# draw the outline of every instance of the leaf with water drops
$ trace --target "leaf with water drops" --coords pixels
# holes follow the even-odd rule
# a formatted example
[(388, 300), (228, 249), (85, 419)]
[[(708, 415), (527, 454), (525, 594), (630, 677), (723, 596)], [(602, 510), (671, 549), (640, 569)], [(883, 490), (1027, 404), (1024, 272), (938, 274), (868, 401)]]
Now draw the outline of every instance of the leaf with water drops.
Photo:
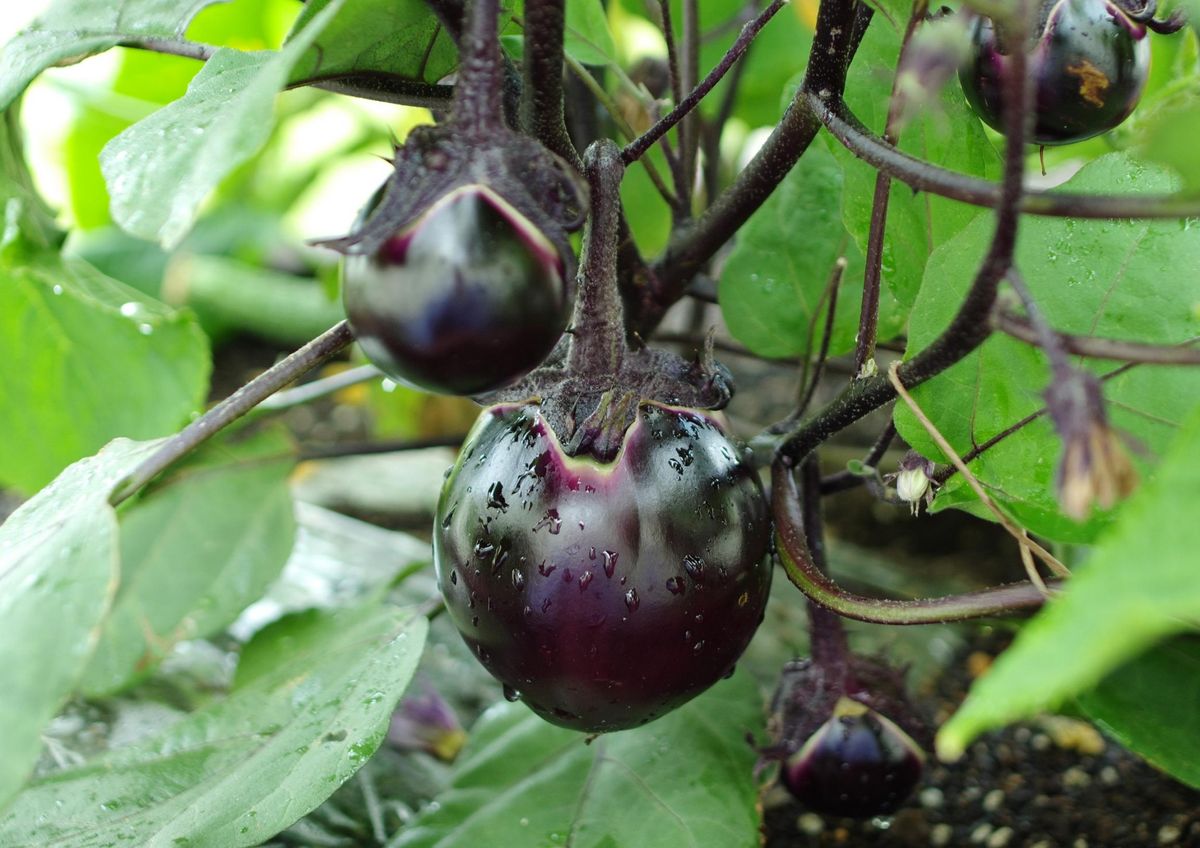
[[(425, 617), (392, 607), (355, 609), (338, 615), (323, 640), (309, 642), (291, 653), (276, 645), (277, 665), (225, 699), (187, 717), (157, 735), (78, 767), (38, 779), (17, 796), (0, 820), (0, 845), (68, 844), (76, 848), (95, 848), (112, 844), (219, 846), (225, 848), (258, 845), (317, 806), (362, 766), (382, 741), (393, 708), (410, 681), (423, 647), (428, 625)], [(269, 629), (260, 638), (274, 639)]]
[[(72, 465), (50, 485), (15, 511), (0, 528), (0, 693), (0, 725), (4, 730), (4, 754), (0, 759), (0, 809), (32, 772), (42, 746), (40, 732), (73, 690), (93, 650), (101, 623), (109, 608), (118, 575), (118, 532), (116, 515), (106, 502), (114, 486), (144, 458), (155, 445), (119, 440), (98, 454)], [(2, 839), (0, 844), (20, 844)]]
[[(977, 208), (925, 192), (917, 192), (899, 181), (892, 181), (882, 254), (882, 287), (904, 309), (911, 308), (922, 282), (922, 276), (931, 253), (978, 217), (991, 221), (991, 216)], [(913, 120), (901, 132), (898, 147), (916, 157), (965, 174), (993, 179), (1000, 176), (1000, 161), (981, 124), (967, 104), (958, 85), (948, 85), (933, 100), (933, 107)], [(890, 101), (890, 84), (894, 75), (905, 19), (894, 22), (877, 17), (864, 38), (848, 74), (845, 100), (865, 126), (880, 134), (885, 128)], [(845, 193), (842, 208), (844, 223), (861, 249), (866, 250), (876, 182), (876, 169), (861, 161), (830, 136), (826, 140), (844, 170)]]
[(551, 726), (517, 703), (496, 705), (481, 717), (455, 770), (450, 789), (420, 815), (393, 844), (395, 848), (476, 848), (480, 846), (569, 845), (573, 848), (601, 848), (605, 846), (689, 846), (693, 848), (725, 848), (758, 844), (757, 784), (751, 775), (756, 754), (744, 739), (747, 732), (759, 733), (763, 723), (761, 703), (751, 679), (741, 673), (669, 714), (641, 728), (598, 736), (589, 743), (583, 734)]
[(207, 341), (191, 314), (176, 311), (102, 274), (88, 264), (49, 253), (0, 258), (0, 360), (6, 364), (0, 371), (0, 482), (30, 493), (45, 484), (70, 463), (93, 453), (114, 437), (149, 438), (175, 432), (204, 401), (210, 365)]
[[(836, 260), (843, 255), (850, 261), (840, 286), (830, 353), (835, 356), (853, 349), (863, 285), (863, 256), (848, 235), (840, 214), (843, 189), (842, 170), (832, 154), (818, 146), (810, 149), (739, 233), (736, 245), (721, 273), (718, 292), (723, 316), (735, 338), (760, 355), (776, 357), (794, 356), (816, 348), (822, 335), (828, 303), (825, 294)], [(886, 293), (881, 307), (883, 336), (892, 335), (902, 327), (904, 314)]]
[(7, 108), (34, 78), (46, 69), (59, 64), (70, 64), (86, 57), (109, 49), (125, 41), (144, 39), (180, 39), (192, 19), (206, 6), (228, 0), (57, 0), (27, 28), (19, 33), (0, 50), (0, 109)]
[[(1046, 218), (1022, 226), (1015, 260), (1042, 313), (1053, 327), (1067, 333), (1166, 344), (1181, 343), (1200, 335), (1200, 275), (1200, 228), (1186, 221), (1088, 221)], [(1041, 408), (1050, 375), (1045, 357), (1034, 347), (997, 333), (978, 351), (914, 391), (916, 399), (958, 452), (965, 453)], [(1062, 443), (1044, 416), (975, 459), (970, 467), (992, 494), (1032, 531), (1057, 540), (1088, 541), (1113, 518), (1109, 512), (1078, 525), (1060, 513), (1053, 483)], [(1139, 366), (1103, 382), (1111, 422), (1127, 440), (1133, 460), (1148, 472), (1200, 397), (1200, 368)], [(925, 347), (945, 328), (957, 310), (992, 236), (993, 223), (986, 217), (978, 219), (931, 257), (923, 288), (910, 318), (909, 354)], [(1067, 184), (1067, 190), (1083, 192), (1170, 192), (1178, 181), (1162, 168), (1143, 166), (1125, 154), (1111, 154), (1092, 162)], [(902, 436), (921, 454), (941, 459), (935, 444), (907, 410), (898, 406), (895, 418)], [(957, 476), (939, 493), (934, 509), (976, 502), (973, 494)], [(1120, 363), (1091, 359), (1080, 363), (1097, 375), (1111, 374)]]
[(196, 76), (183, 97), (138, 122), (112, 140), (101, 153), (101, 167), (112, 199), (111, 208), (114, 222), (132, 234), (158, 242), (169, 249), (179, 244), (191, 227), (202, 203), (227, 175), (254, 155), (268, 139), (272, 128), (275, 96), (287, 85), (292, 69), (338, 12), (344, 0), (333, 0), (279, 51), (247, 53), (229, 49), (219, 49)]
[(150, 671), (179, 641), (208, 636), (231, 623), (245, 607), (259, 598), (285, 565), (295, 534), (292, 498), (286, 482), (294, 463), (288, 438), (273, 429), (238, 443), (218, 442), (179, 466), (121, 515), (121, 578), (113, 606), (81, 686), (90, 695), (111, 691)]

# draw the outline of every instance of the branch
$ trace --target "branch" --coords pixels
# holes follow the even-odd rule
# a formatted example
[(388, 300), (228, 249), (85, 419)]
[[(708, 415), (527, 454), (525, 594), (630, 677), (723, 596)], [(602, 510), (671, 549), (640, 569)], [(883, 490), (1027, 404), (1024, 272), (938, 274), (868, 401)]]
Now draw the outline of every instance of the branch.
[[(956, 315), (939, 337), (900, 368), (899, 377), (905, 386), (916, 386), (950, 367), (981, 345), (991, 332), (990, 317), (997, 297), (999, 283), (1012, 266), (1023, 186), (1025, 124), (1030, 93), (1027, 78), (1027, 57), (1024, 50), (1015, 50), (1010, 56), (1004, 81), (1005, 137), (1004, 171), (994, 233), (989, 249)], [(779, 456), (795, 464), (827, 438), (895, 397), (896, 391), (883, 374), (855, 381), (819, 413), (792, 430), (777, 450)], [(1007, 23), (1013, 43), (1022, 43), (1027, 22), (1023, 11), (1017, 11)]]
[[(855, 378), (863, 375), (867, 361), (874, 358), (877, 337), (881, 282), (882, 257), (891, 184), (891, 177), (880, 170), (876, 175), (865, 262), (863, 294), (860, 309), (859, 329), (857, 334), (853, 363)], [(885, 126), (885, 138), (894, 145), (898, 140), (897, 122), (900, 102), (898, 92), (901, 73), (914, 34), (920, 22), (924, 20), (928, 6), (927, 0), (918, 0), (914, 3), (903, 37), (889, 99), (888, 113)]]
[(424, 108), (434, 111), (444, 111), (448, 109), (455, 90), (453, 85), (431, 84), (409, 80), (383, 72), (359, 72), (349, 74), (307, 78), (288, 84), (287, 90), (310, 86), (332, 93), (391, 104)]
[(582, 170), (582, 162), (568, 134), (565, 122), (563, 44), (565, 23), (564, 0), (526, 0), (524, 11), (525, 54), (522, 64), (523, 83), (520, 107), (521, 126), (525, 131), (578, 170)]
[[(896, 426), (893, 418), (889, 417), (888, 421), (884, 429), (861, 462), (864, 467), (876, 468), (890, 446), (896, 435)], [(831, 494), (851, 489), (856, 487), (864, 482), (864, 478), (856, 474), (851, 473), (848, 469), (844, 469), (822, 478), (820, 485), (821, 495)]]
[(788, 0), (774, 0), (771, 4), (753, 20), (743, 27), (737, 39), (720, 61), (698, 85), (665, 116), (643, 134), (628, 144), (622, 151), (622, 158), (628, 164), (635, 161), (684, 117), (691, 112), (720, 81), (747, 50), (757, 34)]
[(338, 353), (354, 340), (348, 322), (342, 321), (329, 330), (246, 384), (169, 439), (129, 475), (114, 491), (109, 500), (111, 505), (115, 507), (134, 494), (169, 466), (247, 413), (267, 398), (310, 370)]
[[(899, 151), (865, 127), (840, 99), (824, 99), (809, 94), (808, 105), (831, 134), (858, 158), (912, 187), (973, 205), (995, 208), (1000, 202), (1001, 188), (995, 183), (944, 169)], [(1023, 213), (1044, 216), (1095, 219), (1150, 218), (1200, 217), (1200, 195), (1169, 194), (1163, 195), (1110, 195), (1047, 191), (1031, 191), (1023, 197), (1018, 209)]]
[(722, 193), (693, 225), (674, 234), (665, 253), (654, 266), (656, 285), (645, 292), (635, 309), (635, 329), (643, 336), (649, 335), (670, 306), (681, 296), (694, 276), (762, 204), (797, 162), (817, 134), (820, 124), (808, 103), (805, 92), (810, 89), (839, 93), (844, 89), (846, 68), (852, 55), (856, 3), (851, 0), (822, 0), (818, 17), (818, 24), (804, 84), (790, 103), (781, 120), (759, 151), (726, 191)]
[[(1067, 353), (1091, 358), (1160, 365), (1200, 365), (1200, 349), (1191, 346), (1195, 340), (1176, 345), (1165, 346), (1111, 339), (1071, 335), (1057, 332), (1053, 334)], [(1029, 319), (1009, 312), (997, 312), (992, 319), (993, 326), (999, 331), (1032, 345), (1041, 346), (1040, 335)]]
[(463, 30), (459, 40), (459, 60), (452, 113), (460, 128), (471, 133), (490, 134), (503, 124), (504, 56), (500, 46), (498, 26), (500, 8), (499, 0), (467, 0)]
[[(776, 532), (777, 549), (788, 577), (810, 600), (845, 617), (872, 623), (899, 625), (913, 625), (965, 620), (987, 616), (1006, 615), (1022, 610), (1039, 608), (1045, 599), (1041, 591), (1031, 583), (1010, 584), (986, 590), (932, 599), (902, 600), (870, 598), (847, 592), (824, 574), (815, 564), (804, 536), (800, 497), (792, 472), (781, 459), (772, 465), (771, 499)], [(1050, 581), (1048, 585), (1057, 588), (1058, 582)]]

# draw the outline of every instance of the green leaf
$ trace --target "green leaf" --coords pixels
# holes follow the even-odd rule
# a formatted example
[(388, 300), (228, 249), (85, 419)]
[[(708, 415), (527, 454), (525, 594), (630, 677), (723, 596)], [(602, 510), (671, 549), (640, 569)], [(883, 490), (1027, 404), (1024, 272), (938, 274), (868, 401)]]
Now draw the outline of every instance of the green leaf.
[(182, 37), (192, 19), (206, 6), (228, 0), (57, 0), (47, 11), (0, 50), (0, 109), (7, 108), (38, 74), (55, 65), (73, 63), (127, 41), (150, 38), (176, 39)]
[(722, 848), (757, 845), (759, 821), (756, 786), (752, 774), (755, 753), (745, 741), (744, 733), (761, 728), (763, 712), (754, 686), (743, 673), (643, 728), (600, 736), (589, 743), (583, 734), (551, 726), (519, 704), (498, 704), (481, 717), (455, 770), (450, 790), (437, 798), (437, 806), (421, 813), (393, 845), (397, 848), (570, 845), (585, 848), (621, 846), (681, 846)]
[[(882, 286), (903, 309), (912, 308), (930, 253), (964, 229), (972, 219), (983, 214), (976, 208), (925, 192), (918, 193), (897, 180), (891, 185), (882, 257)], [(961, 173), (995, 179), (1000, 173), (999, 157), (956, 84), (943, 89), (940, 99), (941, 112), (922, 115), (906, 126), (900, 136), (899, 148), (917, 157)], [(899, 51), (900, 35), (887, 21), (878, 18), (867, 33), (849, 71), (845, 101), (864, 124), (880, 134), (886, 125), (891, 86)], [(845, 170), (843, 213), (846, 226), (862, 250), (866, 250), (877, 171), (857, 158), (831, 137), (827, 141)]]
[(246, 606), (258, 599), (283, 568), (293, 545), (295, 522), (287, 479), (293, 464), (288, 438), (275, 430), (247, 442), (209, 447), (145, 495), (121, 516), (121, 580), (113, 605), (81, 687), (92, 695), (114, 690), (155, 665), (180, 641), (211, 635), (231, 623)]
[(1196, 551), (1200, 549), (1200, 522), (1196, 521), (1195, 506), (1200, 500), (1200, 412), (1198, 408), (1183, 427), (1158, 471), (1126, 505), (1113, 529), (1102, 538), (1089, 560), (1076, 570), (1063, 592), (1022, 630), (1014, 643), (975, 684), (965, 703), (938, 734), (938, 752), (951, 757), (961, 753), (978, 732), (1055, 707), (1098, 684), (1109, 672), (1166, 637), (1193, 628), (1200, 617), (1200, 582), (1195, 578)]
[[(289, 83), (329, 79), (351, 74), (380, 72), (415, 81), (435, 83), (452, 71), (457, 63), (457, 52), (453, 42), (423, 0), (359, 0), (346, 4), (344, 11), (331, 21), (305, 50), (290, 72)], [(297, 20), (293, 31), (303, 37), (310, 21), (336, 0), (314, 0), (307, 4)]]
[(1080, 704), (1089, 717), (1123, 744), (1178, 779), (1200, 789), (1200, 712), (1195, 708), (1200, 699), (1200, 638), (1179, 637), (1155, 647), (1109, 675), (1092, 691), (1079, 697)]
[(4, 756), (0, 758), (0, 809), (27, 778), (42, 750), (40, 732), (72, 692), (94, 648), (102, 621), (109, 607), (118, 577), (117, 517), (107, 501), (114, 486), (137, 466), (155, 445), (118, 440), (97, 454), (72, 465), (47, 487), (14, 512), (0, 528), (0, 693), (0, 724), (4, 729)]
[(597, 66), (615, 64), (616, 45), (603, 4), (600, 0), (572, 0), (566, 4), (565, 16), (564, 51), (582, 64)]
[(0, 257), (0, 358), (7, 364), (0, 371), (0, 481), (25, 491), (37, 490), (71, 462), (92, 453), (115, 436), (149, 438), (175, 431), (204, 402), (210, 365), (207, 341), (191, 316), (170, 309), (105, 276), (85, 263), (46, 253), (36, 255), (23, 264)]
[(111, 210), (115, 222), (130, 233), (159, 243), (169, 249), (179, 244), (193, 224), (203, 202), (228, 174), (252, 157), (270, 138), (275, 95), (286, 86), (292, 69), (342, 6), (343, 0), (332, 0), (281, 51), (245, 53), (228, 49), (218, 50), (193, 80), (186, 95), (122, 132), (103, 149), (100, 162), (112, 201)]
[[(830, 354), (836, 356), (853, 348), (862, 293), (863, 265), (861, 253), (846, 232), (841, 219), (842, 169), (832, 154), (820, 147), (811, 148), (738, 233), (736, 245), (721, 273), (718, 292), (723, 315), (733, 336), (759, 355), (774, 357), (794, 356), (816, 348), (823, 331), (827, 300), (823, 300), (833, 266), (840, 254), (850, 260), (840, 287)], [(881, 328), (885, 337), (902, 329), (903, 314), (887, 296), (881, 306)], [(816, 338), (810, 339), (810, 326)]]
[(1142, 124), (1142, 130), (1137, 139), (1137, 150), (1142, 157), (1171, 167), (1182, 177), (1185, 185), (1191, 189), (1200, 189), (1200, 160), (1193, 146), (1200, 133), (1200, 76), (1193, 74), (1179, 81), (1179, 85), (1157, 103), (1152, 113)]
[(410, 681), (424, 643), (428, 622), (421, 616), (393, 608), (351, 611), (341, 617), (334, 636), (293, 655), (277, 651), (277, 667), (223, 701), (189, 716), (157, 736), (113, 752), (86, 765), (37, 780), (18, 796), (0, 820), (0, 844), (58, 843), (83, 848), (113, 844), (218, 846), (232, 848), (258, 845), (315, 807), (363, 765), (383, 739), (392, 709)]
[[(1181, 269), (1200, 268), (1200, 230), (1184, 221), (1080, 221), (1068, 219), (1039, 219), (1022, 223), (1015, 261), (1045, 318), (1062, 332), (1170, 344), (1200, 335), (1200, 284)], [(1040, 408), (1049, 373), (1045, 357), (1031, 345), (997, 334), (970, 356), (915, 391), (916, 400), (961, 455)], [(988, 450), (971, 464), (973, 471), (1015, 518), (1037, 534), (1068, 541), (1089, 541), (1113, 516), (1100, 513), (1084, 524), (1075, 524), (1059, 512), (1054, 485), (1056, 461), (1062, 446), (1045, 416)], [(1161, 454), (1200, 395), (1200, 369), (1143, 365), (1103, 383), (1112, 423), (1153, 455)], [(958, 308), (992, 236), (993, 222), (981, 217), (931, 258), (922, 290), (909, 322), (909, 352), (919, 351), (941, 333)], [(1088, 192), (1172, 191), (1178, 182), (1162, 168), (1142, 166), (1125, 154), (1112, 154), (1092, 162), (1067, 184), (1068, 190)], [(894, 415), (902, 436), (921, 454), (940, 458), (940, 452), (905, 407)], [(960, 480), (939, 495), (938, 504), (947, 505), (973, 500)], [(1092, 360), (1085, 365), (1101, 375), (1115, 369), (1114, 363)], [(1132, 458), (1147, 468), (1138, 450)]]

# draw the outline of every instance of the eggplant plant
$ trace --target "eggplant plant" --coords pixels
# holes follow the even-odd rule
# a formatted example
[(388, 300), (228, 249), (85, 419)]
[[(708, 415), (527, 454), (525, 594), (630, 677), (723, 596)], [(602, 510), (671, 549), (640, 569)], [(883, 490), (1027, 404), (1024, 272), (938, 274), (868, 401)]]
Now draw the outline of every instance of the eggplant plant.
[[(948, 9), (897, 0), (253, 0), (56, 0), (0, 48), (0, 411), (0, 718), (0, 845), (704, 846), (736, 848), (799, 838), (763, 820), (783, 803), (836, 823), (860, 818), (884, 829), (934, 771), (992, 743), (988, 732), (1057, 712), (1088, 722), (1183, 785), (1200, 788), (1200, 725), (1196, 723), (1200, 442), (1200, 167), (1188, 144), (1200, 127), (1200, 41), (1187, 9), (1123, 0), (971, 0)], [(960, 551), (949, 582), (901, 565), (892, 545), (876, 569), (838, 519), (850, 511), (881, 513), (926, 540), (953, 514), (1008, 544), (1009, 577), (982, 576)], [(979, 620), (1014, 635), (964, 700), (941, 714), (900, 641), (931, 658), (935, 631), (972, 635)], [(413, 494), (422, 519), (397, 532), (313, 505), (307, 493), (336, 457), (354, 459), (351, 489)], [(45, 152), (47, 102), (72, 99), (58, 167)], [(332, 200), (353, 213), (317, 232), (296, 212)], [(446, 476), (426, 484), (417, 449), (442, 449)], [(107, 82), (81, 76), (102, 52), (113, 57)], [(272, 351), (247, 380), (237, 356)], [(370, 179), (347, 176), (370, 153)], [(406, 470), (386, 478), (383, 452)]]

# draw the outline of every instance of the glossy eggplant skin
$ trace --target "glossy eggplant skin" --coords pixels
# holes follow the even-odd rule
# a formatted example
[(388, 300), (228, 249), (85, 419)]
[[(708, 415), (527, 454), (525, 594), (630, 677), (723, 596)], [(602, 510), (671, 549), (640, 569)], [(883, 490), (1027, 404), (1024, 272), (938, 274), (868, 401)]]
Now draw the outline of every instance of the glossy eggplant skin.
[(923, 756), (909, 737), (894, 724), (872, 711), (864, 709), (851, 714), (837, 715), (830, 718), (801, 749), (782, 766), (781, 779), (794, 796), (812, 810), (829, 815), (864, 818), (893, 813), (902, 805), (920, 780), (923, 768)]
[[(1043, 3), (1039, 26), (1028, 48), (1029, 73), (1033, 82), (1035, 119), (1031, 141), (1045, 145), (1072, 144), (1111, 130), (1127, 118), (1137, 104), (1149, 72), (1149, 47), (1144, 26), (1132, 21), (1107, 0), (1056, 0)], [(1009, 60), (992, 20), (980, 16), (973, 25), (971, 58), (960, 70), (960, 81), (968, 101), (982, 120), (995, 129), (1003, 131), (1002, 79)]]
[(348, 319), (366, 356), (389, 376), (408, 385), (445, 394), (472, 395), (498, 389), (536, 367), (552, 349), (566, 327), (571, 303), (563, 263), (552, 246), (530, 222), (482, 186), (467, 186), (443, 198), (409, 228), (393, 235), (372, 256), (348, 255), (343, 264), (343, 297)]
[(471, 649), (493, 676), (547, 721), (588, 732), (612, 731), (641, 725), (683, 704), (730, 672), (762, 619), (771, 580), (768, 510), (759, 480), (741, 452), (710, 414), (644, 402), (611, 464), (566, 455), (535, 404), (495, 406), (483, 412), (442, 489), (434, 530), (434, 563), (449, 615)]

